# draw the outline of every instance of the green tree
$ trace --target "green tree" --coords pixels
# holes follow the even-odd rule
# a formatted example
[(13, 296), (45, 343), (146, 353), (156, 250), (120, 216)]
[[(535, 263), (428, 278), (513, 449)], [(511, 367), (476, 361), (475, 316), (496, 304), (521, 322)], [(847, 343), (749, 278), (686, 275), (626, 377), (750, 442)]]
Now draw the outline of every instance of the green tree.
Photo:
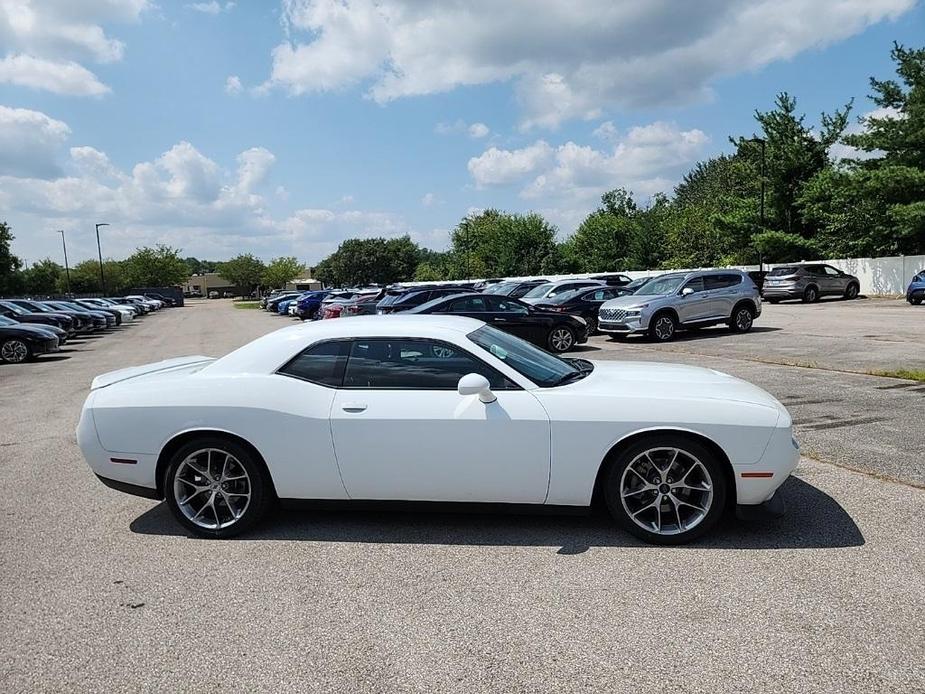
[(340, 244), (337, 251), (323, 260), (315, 269), (315, 277), (329, 286), (356, 286), (372, 284), (386, 284), (413, 279), (422, 256), (422, 251), (407, 235), (396, 238), (388, 239), (379, 237), (364, 239), (349, 239)]
[(251, 254), (241, 254), (221, 264), (221, 275), (233, 284), (243, 292), (249, 293), (263, 280), (266, 268), (263, 262)]
[(62, 293), (65, 289), (65, 272), (63, 266), (47, 258), (34, 263), (22, 271), (22, 283), (24, 292), (34, 295)]
[(752, 238), (752, 242), (757, 251), (761, 253), (764, 262), (774, 263), (818, 259), (819, 251), (812, 241), (795, 234), (773, 230), (767, 230), (757, 234)]
[(634, 218), (638, 210), (630, 192), (624, 189), (617, 189), (603, 194), (600, 207), (588, 215), (565, 245), (562, 251), (567, 255), (569, 266), (576, 272), (600, 272), (627, 269), (632, 252), (631, 245), (635, 230)]
[(11, 227), (5, 222), (0, 222), (0, 295), (21, 291), (22, 278), (18, 275), (23, 263), (11, 250), (11, 245), (14, 238)]
[(463, 279), (467, 277), (484, 277), (530, 275), (554, 272), (559, 264), (559, 251), (555, 240), (557, 229), (538, 214), (512, 214), (493, 209), (489, 209), (482, 212), (466, 216), (458, 223), (451, 236), (452, 252), (450, 267), (450, 279)]
[(294, 257), (279, 257), (270, 261), (266, 266), (263, 276), (263, 284), (268, 287), (275, 288), (282, 288), (290, 281), (297, 278), (305, 272), (305, 266)]
[(627, 266), (633, 269), (651, 269), (660, 267), (667, 255), (667, 248), (668, 230), (672, 209), (669, 199), (663, 193), (657, 193), (646, 207), (638, 211), (635, 217), (635, 224), (630, 242), (630, 260)]
[[(163, 244), (158, 244), (154, 247), (142, 247), (123, 261), (122, 265), (126, 283), (132, 287), (165, 287), (179, 285), (188, 280), (189, 274), (187, 264), (179, 257), (179, 250)], [(111, 283), (107, 277), (106, 282), (106, 288), (111, 290)]]

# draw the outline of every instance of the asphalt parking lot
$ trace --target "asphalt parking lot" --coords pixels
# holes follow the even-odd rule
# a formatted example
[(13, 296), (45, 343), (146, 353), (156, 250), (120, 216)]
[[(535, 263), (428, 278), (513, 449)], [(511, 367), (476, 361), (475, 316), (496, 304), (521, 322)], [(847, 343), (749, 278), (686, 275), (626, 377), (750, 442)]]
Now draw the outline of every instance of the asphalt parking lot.
[(667, 345), (593, 337), (581, 356), (692, 362), (741, 376), (766, 388), (791, 408), (807, 456), (783, 488), (790, 512), (778, 521), (744, 524), (728, 520), (707, 540), (680, 549), (644, 546), (600, 518), (433, 514), (285, 512), (243, 539), (213, 542), (190, 538), (173, 522), (165, 505), (111, 491), (96, 481), (77, 449), (73, 430), (91, 377), (105, 371), (184, 354), (220, 354), (291, 321), (217, 301), (197, 302), (142, 318), (105, 337), (76, 340), (57, 355), (24, 365), (0, 366), (0, 488), (3, 518), (0, 534), (0, 691), (400, 691), (406, 692), (769, 691), (857, 692), (925, 691), (925, 437), (922, 426), (925, 385), (850, 372), (925, 366), (925, 312), (894, 301), (767, 306), (753, 333), (743, 336), (710, 329)]

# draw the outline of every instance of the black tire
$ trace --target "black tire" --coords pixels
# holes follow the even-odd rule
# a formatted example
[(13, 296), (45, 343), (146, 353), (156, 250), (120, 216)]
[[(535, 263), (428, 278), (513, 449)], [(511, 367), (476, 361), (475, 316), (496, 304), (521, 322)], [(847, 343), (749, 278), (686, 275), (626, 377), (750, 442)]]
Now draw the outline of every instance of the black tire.
[(851, 283), (846, 287), (844, 295), (844, 300), (853, 300), (857, 298), (859, 294), (859, 285), (855, 283)]
[(653, 316), (650, 322), (648, 332), (650, 338), (658, 342), (668, 342), (675, 338), (678, 328), (677, 320), (671, 312), (663, 311)]
[(30, 346), (26, 341), (13, 338), (4, 341), (0, 346), (0, 361), (7, 363), (22, 363), (32, 359), (34, 355)]
[[(233, 440), (224, 437), (206, 435), (191, 441), (177, 450), (171, 458), (164, 474), (163, 487), (165, 498), (170, 509), (176, 518), (187, 530), (201, 537), (216, 539), (233, 537), (249, 530), (264, 517), (275, 501), (272, 483), (264, 465), (245, 447)], [(204, 449), (214, 449), (231, 455), (246, 472), (249, 484), (250, 499), (241, 516), (226, 526), (215, 529), (206, 528), (190, 520), (181, 509), (175, 490), (175, 479), (182, 463), (190, 456)], [(221, 501), (218, 508), (222, 508)]]
[(910, 302), (913, 305), (917, 305), (915, 306), (922, 304), (923, 300), (923, 298), (919, 297), (915, 298), (912, 298)]
[[(698, 441), (679, 434), (666, 433), (649, 435), (635, 442), (610, 461), (603, 482), (604, 497), (610, 514), (619, 525), (634, 536), (650, 544), (667, 545), (679, 545), (693, 541), (711, 530), (723, 515), (726, 506), (727, 488), (727, 479), (723, 461), (719, 460), (713, 452)], [(677, 449), (683, 452), (685, 461), (695, 459), (701, 463), (708, 473), (712, 494), (707, 511), (692, 528), (671, 534), (661, 534), (645, 528), (633, 520), (621, 495), (621, 484), (628, 466), (642, 454), (653, 449)], [(661, 526), (662, 508), (678, 509), (672, 499), (675, 492), (680, 497), (684, 495), (684, 491), (669, 488), (672, 496), (657, 506)], [(645, 504), (648, 499), (644, 496), (638, 503)], [(660, 490), (656, 489), (651, 492), (659, 496)], [(669, 464), (667, 470), (669, 475), (673, 467)]]
[(753, 328), (754, 315), (754, 311), (752, 307), (746, 303), (740, 303), (734, 308), (728, 324), (729, 328), (734, 332), (741, 333), (749, 332)]
[(589, 337), (593, 335), (597, 332), (597, 328), (598, 320), (596, 316), (590, 315), (585, 318), (587, 325), (587, 334)]
[(547, 345), (550, 350), (555, 353), (563, 353), (568, 351), (574, 347), (576, 338), (574, 331), (567, 325), (560, 324), (553, 326), (546, 338)]
[(810, 284), (804, 291), (802, 298), (803, 303), (816, 303), (819, 299), (819, 293), (818, 288)]

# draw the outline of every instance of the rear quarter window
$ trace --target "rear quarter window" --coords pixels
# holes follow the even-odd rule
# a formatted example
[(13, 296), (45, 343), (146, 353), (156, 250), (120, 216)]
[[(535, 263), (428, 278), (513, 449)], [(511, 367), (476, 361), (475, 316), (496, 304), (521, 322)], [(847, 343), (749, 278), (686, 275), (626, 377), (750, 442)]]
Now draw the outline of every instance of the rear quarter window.
[(341, 386), (350, 343), (344, 340), (319, 343), (308, 348), (292, 359), (279, 369), (277, 373), (320, 385), (335, 388)]

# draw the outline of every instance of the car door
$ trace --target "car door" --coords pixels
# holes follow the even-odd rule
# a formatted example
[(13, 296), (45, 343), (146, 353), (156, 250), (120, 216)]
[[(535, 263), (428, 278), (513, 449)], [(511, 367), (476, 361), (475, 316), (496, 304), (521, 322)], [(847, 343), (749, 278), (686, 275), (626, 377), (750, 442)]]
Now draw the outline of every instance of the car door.
[[(547, 495), (550, 459), (550, 424), (544, 409), (535, 397), (468, 352), (451, 343), (411, 338), (352, 339), (341, 388), (336, 391), (331, 411), (331, 429), (339, 470), (350, 498), (357, 499), (480, 502), (542, 503)], [(461, 396), (457, 391), (458, 378), (473, 371), (487, 376), (497, 400), (486, 405), (476, 396)]]
[(731, 273), (718, 273), (704, 276), (705, 291), (709, 305), (709, 315), (716, 318), (727, 318), (731, 316), (735, 303), (739, 296), (739, 286), (741, 282), (741, 276)]
[(533, 307), (516, 300), (508, 298), (489, 296), (485, 298), (490, 311), (487, 321), (499, 329), (537, 344), (544, 344), (552, 321), (546, 321), (537, 315)]
[[(681, 323), (694, 322), (710, 318), (711, 316), (710, 298), (705, 289), (703, 276), (699, 276), (690, 279), (682, 286), (676, 305), (676, 309)], [(692, 290), (688, 294), (684, 291), (688, 289)]]
[(824, 293), (839, 295), (843, 294), (847, 288), (848, 280), (847, 276), (837, 269), (828, 265), (821, 266), (824, 276), (825, 287)]

